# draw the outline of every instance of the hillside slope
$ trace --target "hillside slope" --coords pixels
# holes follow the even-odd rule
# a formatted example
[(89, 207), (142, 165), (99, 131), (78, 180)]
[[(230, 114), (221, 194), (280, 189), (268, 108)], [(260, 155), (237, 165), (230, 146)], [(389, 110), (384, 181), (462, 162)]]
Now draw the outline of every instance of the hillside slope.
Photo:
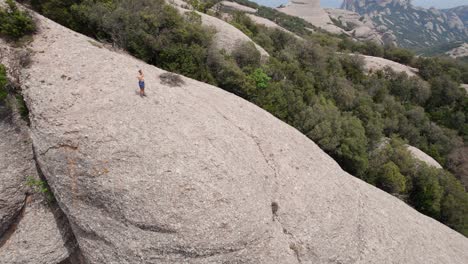
[[(38, 163), (53, 191), (60, 207), (66, 215), (82, 252), (88, 263), (360, 263), (466, 263), (468, 259), (468, 239), (445, 226), (417, 212), (399, 200), (345, 173), (335, 162), (304, 135), (254, 105), (215, 87), (186, 78), (183, 87), (170, 87), (160, 83), (159, 76), (165, 72), (124, 54), (108, 50), (91, 40), (39, 16), (39, 32), (31, 46), (33, 65), (22, 73), (23, 92), (31, 113), (31, 133)], [(137, 69), (145, 71), (149, 97), (143, 99), (135, 94)]]
[(433, 8), (427, 9), (414, 6), (407, 0), (344, 0), (342, 8), (359, 13), (364, 16), (370, 17), (378, 26), (384, 26), (390, 30), (396, 37), (399, 45), (406, 48), (419, 49), (426, 47), (431, 47), (458, 41), (468, 41), (468, 29), (455, 11), (444, 11)]

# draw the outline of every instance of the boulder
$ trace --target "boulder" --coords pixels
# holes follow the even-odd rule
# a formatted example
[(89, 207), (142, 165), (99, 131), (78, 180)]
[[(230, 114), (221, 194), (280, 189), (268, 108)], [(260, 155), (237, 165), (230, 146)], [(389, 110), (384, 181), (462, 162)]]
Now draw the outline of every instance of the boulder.
[[(419, 213), (396, 198), (344, 172), (335, 161), (304, 135), (256, 106), (218, 88), (183, 77), (185, 86), (170, 87), (160, 83), (159, 77), (164, 71), (129, 56), (92, 45), (90, 40), (40, 16), (40, 32), (30, 47), (34, 52), (32, 67), (24, 70), (22, 77), (23, 90), (30, 112), (32, 137), (39, 166), (51, 187), (59, 205), (66, 215), (87, 263), (369, 263), (438, 263), (463, 264), (468, 262), (468, 239), (438, 222)], [(135, 94), (137, 69), (145, 71), (148, 97), (141, 98)]]

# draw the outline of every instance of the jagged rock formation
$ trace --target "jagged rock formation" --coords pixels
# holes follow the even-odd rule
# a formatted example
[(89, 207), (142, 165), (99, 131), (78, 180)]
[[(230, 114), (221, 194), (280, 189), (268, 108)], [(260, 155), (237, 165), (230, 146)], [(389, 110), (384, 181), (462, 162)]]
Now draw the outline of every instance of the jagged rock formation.
[(344, 0), (342, 8), (359, 13), (359, 14), (370, 18), (379, 27), (383, 26), (396, 36), (398, 45), (407, 48), (419, 49), (422, 47), (428, 47), (445, 44), (456, 41), (468, 41), (468, 28), (463, 22), (456, 12), (438, 10), (434, 8), (428, 9), (413, 6), (409, 0)]
[[(344, 172), (335, 162), (304, 135), (255, 106), (218, 88), (186, 78), (183, 87), (169, 87), (159, 83), (159, 75), (165, 72), (128, 56), (92, 44), (92, 40), (39, 16), (40, 30), (31, 46), (34, 53), (32, 67), (24, 69), (21, 80), (23, 91), (30, 110), (31, 131), (38, 164), (51, 187), (59, 205), (67, 217), (85, 260), (89, 263), (354, 263), (466, 263), (468, 259), (468, 239), (434, 220), (420, 214), (396, 198), (365, 183)], [(146, 74), (148, 98), (135, 96), (136, 70), (141, 68)]]
[(344, 30), (336, 26), (332, 21), (329, 16), (320, 6), (320, 0), (299, 0), (295, 1), (290, 1), (287, 5), (281, 6), (276, 10), (278, 10), (292, 16), (296, 16), (301, 18), (315, 26), (316, 26), (332, 33), (340, 34), (345, 32)]
[(384, 26), (377, 27), (373, 21), (367, 17), (359, 15), (358, 13), (352, 11), (341, 9), (327, 8), (325, 10), (333, 20), (343, 28), (351, 36), (359, 40), (366, 41), (371, 41), (376, 42), (383, 45), (396, 45), (396, 37)]
[(464, 43), (458, 47), (451, 50), (445, 53), (453, 58), (464, 57), (468, 56), (468, 43)]
[(286, 5), (279, 7), (278, 10), (287, 14), (302, 18), (308, 22), (331, 33), (348, 35), (356, 39), (366, 41), (373, 41), (380, 44), (393, 45), (395, 37), (384, 27), (376, 27), (370, 19), (365, 18), (354, 12), (336, 9), (322, 9), (320, 6), (320, 0), (305, 0), (303, 1), (291, 1)]
[(457, 15), (459, 19), (463, 22), (464, 26), (468, 28), (468, 5), (463, 5), (465, 6), (454, 7), (456, 8), (447, 9), (443, 10), (444, 12), (449, 13), (453, 13)]

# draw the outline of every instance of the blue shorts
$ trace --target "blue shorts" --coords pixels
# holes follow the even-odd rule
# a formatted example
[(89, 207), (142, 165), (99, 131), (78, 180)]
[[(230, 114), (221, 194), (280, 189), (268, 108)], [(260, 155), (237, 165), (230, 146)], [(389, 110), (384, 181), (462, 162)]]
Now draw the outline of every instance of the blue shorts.
[(143, 81), (139, 81), (139, 85), (140, 89), (144, 89), (145, 87), (145, 82)]

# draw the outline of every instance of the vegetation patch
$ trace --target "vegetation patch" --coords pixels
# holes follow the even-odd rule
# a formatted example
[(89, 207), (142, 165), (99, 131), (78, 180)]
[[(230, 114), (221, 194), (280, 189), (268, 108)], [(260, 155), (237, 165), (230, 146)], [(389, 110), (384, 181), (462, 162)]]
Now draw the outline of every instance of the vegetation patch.
[(16, 4), (13, 0), (6, 0), (7, 6), (6, 8), (0, 8), (0, 35), (16, 41), (27, 35), (31, 34), (35, 32), (36, 28), (35, 24), (31, 16), (26, 12), (19, 9)]
[(171, 87), (178, 87), (184, 85), (185, 83), (184, 81), (180, 75), (169, 72), (167, 72), (160, 75), (160, 77), (161, 83), (167, 85)]
[(34, 178), (34, 177), (29, 176), (28, 175), (26, 184), (29, 187), (33, 190), (33, 192), (40, 194), (44, 196), (48, 202), (52, 202), (56, 201), (47, 183), (43, 180)]
[(8, 95), (7, 87), (8, 81), (6, 72), (6, 68), (4, 65), (0, 64), (0, 104), (3, 104), (5, 101)]

